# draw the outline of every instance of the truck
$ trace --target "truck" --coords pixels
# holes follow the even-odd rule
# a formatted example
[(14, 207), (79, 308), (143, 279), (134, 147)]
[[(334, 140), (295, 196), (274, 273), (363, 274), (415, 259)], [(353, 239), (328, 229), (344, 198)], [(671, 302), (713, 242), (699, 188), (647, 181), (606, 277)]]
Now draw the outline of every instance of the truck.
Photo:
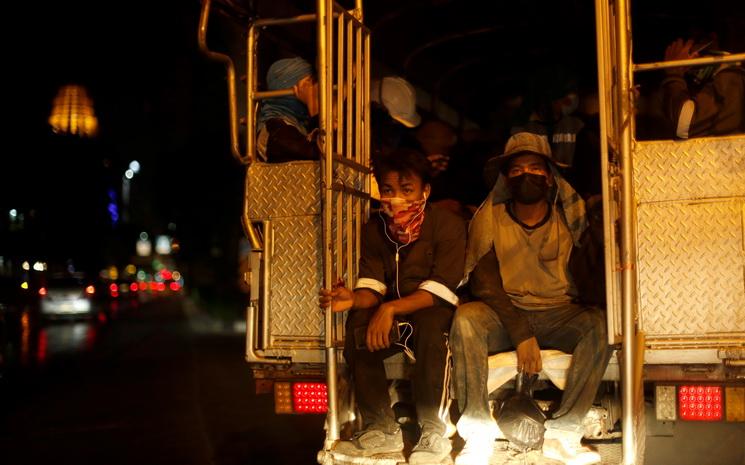
[[(360, 229), (370, 215), (371, 163), (371, 68), (393, 66), (375, 60), (370, 50), (378, 33), (401, 70), (417, 77), (413, 63), (429, 52), (432, 65), (417, 75), (431, 78), (435, 85), (417, 91), (419, 106), (462, 129), (479, 127), (467, 110), (448, 103), (436, 90), (455, 76), (473, 90), (484, 84), (476, 63), (492, 60), (491, 70), (529, 63), (542, 36), (507, 54), (508, 40), (498, 31), (511, 27), (528, 35), (551, 18), (552, 8), (576, 10), (592, 34), (585, 43), (594, 41), (600, 137), (599, 159), (604, 227), (605, 280), (608, 341), (614, 351), (595, 404), (585, 420), (585, 438), (593, 440), (605, 463), (624, 464), (663, 463), (678, 449), (677, 463), (700, 463), (703, 455), (712, 463), (745, 463), (745, 270), (745, 134), (680, 139), (643, 140), (638, 135), (640, 94), (638, 84), (647, 75), (670, 67), (736, 64), (745, 59), (744, 52), (678, 61), (640, 60), (648, 55), (657, 19), (680, 21), (688, 17), (675, 4), (631, 5), (629, 0), (595, 0), (593, 8), (562, 1), (499, 5), (500, 24), (478, 28), (480, 15), (496, 5), (431, 1), (411, 6), (394, 2), (338, 2), (318, 0), (310, 11), (297, 11), (296, 3), (279, 1), (263, 8), (238, 8), (236, 2), (224, 1), (216, 4), (222, 13), (238, 18), (241, 29), (228, 52), (210, 49), (206, 40), (213, 0), (203, 0), (198, 35), (201, 52), (226, 68), (231, 153), (246, 173), (242, 225), (251, 248), (245, 279), (250, 289), (246, 312), (245, 356), (259, 392), (273, 393), (276, 414), (324, 414), (326, 435), (316, 460), (323, 465), (351, 463), (334, 454), (334, 443), (351, 435), (361, 426), (341, 349), (344, 341), (344, 316), (318, 309), (318, 289), (328, 288), (340, 278), (350, 284), (356, 280), (361, 242)], [(292, 94), (292, 89), (263, 91), (260, 71), (266, 68), (261, 41), (279, 42), (279, 48), (300, 44), (302, 51), (315, 55), (320, 101), (319, 129), (323, 139), (321, 160), (265, 164), (256, 157), (257, 108), (264, 99)], [(408, 362), (400, 355), (385, 361), (392, 401), (406, 419)], [(732, 27), (742, 23), (743, 10), (724, 0), (706, 5)], [(497, 354), (489, 361), (494, 401), (511, 382), (496, 381), (509, 354)], [(405, 462), (403, 455), (353, 461), (357, 463), (395, 464)], [(556, 354), (556, 378), (571, 360), (571, 354)], [(517, 463), (552, 463), (525, 451)], [(502, 55), (488, 56), (494, 49), (470, 40), (480, 40), (489, 35), (488, 45), (503, 45)], [(405, 39), (397, 23), (423, 36), (419, 42)], [(509, 463), (517, 458), (504, 449), (491, 463)], [(544, 385), (555, 390), (555, 383), (543, 372)], [(245, 76), (238, 78), (236, 62), (245, 67)], [(640, 37), (638, 48), (632, 50), (632, 35)], [(647, 28), (633, 27), (632, 18)], [(365, 23), (374, 14), (373, 28)], [(715, 447), (720, 455), (706, 455)]]

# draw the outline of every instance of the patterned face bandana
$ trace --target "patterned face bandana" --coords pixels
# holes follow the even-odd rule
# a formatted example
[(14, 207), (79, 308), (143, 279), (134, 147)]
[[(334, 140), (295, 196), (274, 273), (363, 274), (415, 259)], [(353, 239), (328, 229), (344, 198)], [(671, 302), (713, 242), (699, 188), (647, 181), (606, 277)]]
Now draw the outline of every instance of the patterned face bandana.
[(385, 198), (380, 200), (388, 230), (392, 234), (396, 241), (402, 244), (408, 244), (417, 240), (420, 234), (422, 224), (424, 220), (424, 211), (426, 203), (426, 198), (412, 201), (397, 197)]

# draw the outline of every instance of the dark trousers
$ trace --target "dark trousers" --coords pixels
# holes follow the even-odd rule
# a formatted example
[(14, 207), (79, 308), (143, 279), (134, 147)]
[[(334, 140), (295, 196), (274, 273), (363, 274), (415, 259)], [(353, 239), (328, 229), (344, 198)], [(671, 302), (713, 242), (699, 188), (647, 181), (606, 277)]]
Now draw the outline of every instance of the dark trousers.
[[(413, 327), (413, 334), (407, 344), (416, 357), (412, 378), (413, 394), (419, 423), (423, 431), (431, 431), (444, 434), (448, 403), (447, 389), (449, 372), (450, 354), (448, 343), (448, 335), (454, 310), (443, 306), (432, 306), (397, 318), (402, 321), (408, 321)], [(354, 328), (367, 326), (375, 309), (350, 311), (346, 324), (346, 335), (344, 355), (352, 373), (356, 399), (365, 428), (372, 428), (391, 433), (397, 430), (398, 426), (391, 404), (383, 360), (403, 349), (399, 345), (393, 345), (385, 350), (370, 352), (367, 348), (355, 349)], [(403, 344), (404, 338), (399, 342)]]
[[(523, 311), (540, 347), (544, 349), (552, 348), (573, 354), (561, 403), (552, 420), (547, 423), (547, 427), (576, 432), (582, 432), (582, 421), (592, 404), (611, 354), (607, 344), (605, 316), (601, 309), (571, 304), (557, 308), (539, 311)], [(496, 313), (487, 305), (481, 302), (471, 302), (458, 307), (449, 339), (453, 349), (455, 390), (461, 414), (457, 427), (460, 434), (463, 438), (485, 431), (489, 432), (494, 423), (489, 409), (487, 387), (489, 355), (514, 349), (508, 334)]]

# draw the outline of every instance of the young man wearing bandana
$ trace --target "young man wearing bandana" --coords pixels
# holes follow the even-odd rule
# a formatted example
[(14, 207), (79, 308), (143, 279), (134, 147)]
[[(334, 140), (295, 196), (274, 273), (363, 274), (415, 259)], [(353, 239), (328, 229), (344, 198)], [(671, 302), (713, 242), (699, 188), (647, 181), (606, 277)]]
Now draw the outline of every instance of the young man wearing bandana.
[(461, 413), (456, 428), (467, 444), (456, 458), (456, 465), (487, 465), (498, 430), (489, 408), (487, 385), (488, 355), (516, 349), (519, 372), (540, 373), (542, 366), (540, 349), (554, 348), (573, 354), (561, 403), (548, 422), (542, 453), (547, 457), (571, 465), (600, 463), (600, 455), (580, 445), (583, 434), (582, 421), (593, 401), (609, 358), (604, 312), (597, 305), (603, 305), (604, 285), (602, 258), (602, 212), (597, 209), (588, 216), (583, 200), (560, 175), (553, 164), (550, 146), (545, 136), (522, 132), (511, 136), (500, 159), (500, 175), (492, 191), (475, 215), (470, 226), (465, 270), (473, 296), (478, 300), (461, 305), (456, 312), (450, 336), (453, 351), (455, 391)]
[[(392, 409), (383, 360), (402, 349), (414, 363), (412, 379), (413, 394), (421, 435), (407, 462), (413, 465), (438, 463), (450, 456), (451, 444), (445, 436), (448, 407), (449, 362), (448, 333), (458, 298), (454, 292), (462, 277), (465, 257), (466, 229), (463, 220), (451, 213), (426, 204), (430, 189), (429, 161), (421, 154), (410, 149), (398, 149), (377, 163), (374, 170), (381, 192), (381, 212), (373, 215), (363, 229), (359, 277), (353, 291), (340, 285), (331, 290), (321, 289), (319, 305), (336, 312), (349, 310), (344, 354), (352, 373), (356, 399), (365, 427), (350, 440), (338, 443), (334, 452), (351, 456), (373, 456), (378, 454), (401, 452), (403, 448), (402, 434)], [(394, 343), (389, 338), (391, 328), (403, 322), (400, 341)]]

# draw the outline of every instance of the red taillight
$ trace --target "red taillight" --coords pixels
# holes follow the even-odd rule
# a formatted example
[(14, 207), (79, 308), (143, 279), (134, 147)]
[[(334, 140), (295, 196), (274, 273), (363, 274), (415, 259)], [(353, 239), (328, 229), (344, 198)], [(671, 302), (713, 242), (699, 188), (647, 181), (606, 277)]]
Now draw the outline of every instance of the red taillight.
[(42, 287), (38, 290), (39, 295), (41, 296), (45, 296), (47, 295), (47, 291), (46, 288)]
[(698, 421), (718, 421), (722, 419), (723, 407), (721, 386), (688, 385), (678, 387), (678, 407), (681, 420)]
[(150, 282), (149, 285), (151, 291), (157, 290), (157, 287), (158, 283), (154, 282)]
[(90, 285), (88, 286), (87, 286), (85, 290), (86, 294), (91, 295), (95, 293), (95, 289), (94, 286)]
[(296, 413), (326, 413), (328, 409), (327, 398), (327, 387), (325, 383), (315, 383), (299, 382), (293, 384), (292, 392), (293, 408)]
[(180, 290), (180, 286), (179, 283), (175, 282), (171, 282), (169, 285), (169, 286), (172, 291), (176, 291)]
[(110, 291), (113, 293), (118, 292), (118, 288), (117, 284), (113, 283), (112, 282), (109, 286)]
[(143, 291), (147, 289), (147, 284), (144, 282), (140, 282), (137, 286), (140, 291)]
[(136, 283), (131, 283), (130, 286), (130, 291), (135, 292), (138, 290), (138, 284)]
[(164, 291), (166, 287), (165, 284), (166, 283), (160, 282), (158, 283), (157, 284), (157, 290), (160, 291)]

